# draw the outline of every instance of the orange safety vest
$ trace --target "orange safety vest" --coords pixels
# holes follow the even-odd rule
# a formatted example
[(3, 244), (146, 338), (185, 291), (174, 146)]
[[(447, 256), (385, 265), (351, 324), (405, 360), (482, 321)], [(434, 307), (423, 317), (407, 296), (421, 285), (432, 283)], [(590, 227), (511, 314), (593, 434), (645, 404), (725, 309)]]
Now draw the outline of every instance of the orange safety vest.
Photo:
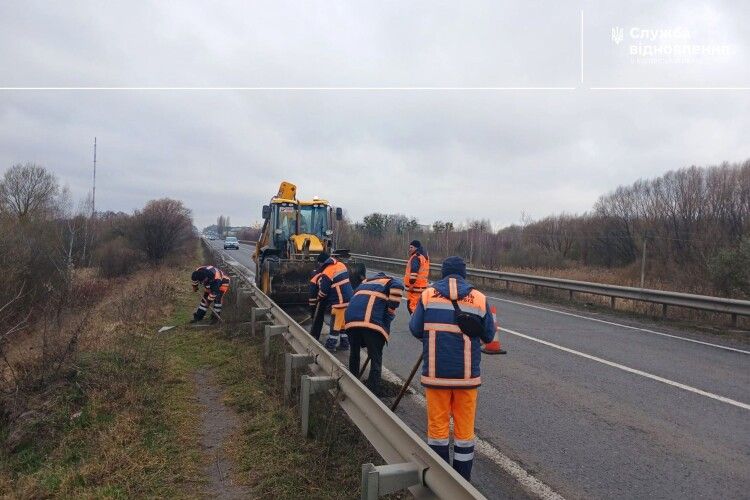
[(209, 295), (213, 296), (211, 289), (211, 284), (216, 281), (223, 281), (219, 287), (219, 291), (223, 294), (228, 292), (231, 280), (229, 276), (225, 274), (222, 270), (214, 266), (201, 266), (195, 270), (199, 270), (202, 268), (209, 270), (213, 269), (214, 273), (213, 281), (211, 281), (207, 284), (204, 284), (204, 287), (209, 294)]
[[(404, 279), (404, 285), (408, 292), (422, 292), (429, 284), (429, 277), (430, 263), (429, 258), (417, 252), (416, 252), (409, 257), (406, 265), (406, 269)], [(412, 262), (416, 257), (419, 261), (419, 267), (416, 273), (412, 272)], [(413, 284), (410, 285), (410, 280), (413, 280)]]
[[(440, 388), (474, 388), (481, 385), (479, 366), (481, 350), (479, 337), (472, 339), (462, 333), (455, 321), (454, 308), (450, 299), (457, 298), (454, 281), (451, 285), (451, 297), (443, 297), (434, 288), (429, 288), (422, 293), (421, 299), (424, 310), (424, 331), (423, 348), (424, 362), (421, 383), (427, 387)], [(487, 304), (485, 295), (473, 289), (469, 294), (457, 301), (461, 310), (483, 318), (487, 312)]]
[(318, 301), (328, 297), (320, 288), (319, 280), (324, 276), (331, 282), (331, 291), (335, 291), (336, 295), (329, 299), (332, 308), (336, 309), (340, 308), (345, 310), (353, 293), (348, 274), (348, 270), (345, 264), (332, 257), (333, 263), (326, 266), (319, 275), (318, 280)]

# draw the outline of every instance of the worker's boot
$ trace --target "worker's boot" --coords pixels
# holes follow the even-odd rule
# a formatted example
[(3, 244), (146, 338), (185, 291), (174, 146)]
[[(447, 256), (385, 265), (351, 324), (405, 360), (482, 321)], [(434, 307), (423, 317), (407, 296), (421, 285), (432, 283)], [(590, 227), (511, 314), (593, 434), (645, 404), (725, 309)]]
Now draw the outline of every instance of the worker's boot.
[(338, 335), (329, 335), (324, 346), (327, 350), (331, 352), (335, 352), (339, 339)]
[(368, 379), (365, 383), (365, 386), (377, 397), (382, 397), (385, 395), (378, 382), (372, 382)]
[(341, 334), (340, 337), (340, 341), (337, 349), (340, 351), (345, 351), (350, 349), (350, 346), (347, 334)]
[(193, 318), (189, 323), (194, 324), (200, 322), (203, 318), (204, 315), (203, 314), (199, 314), (199, 312), (198, 311), (194, 313)]
[(213, 313), (212, 314), (210, 318), (210, 324), (213, 325), (219, 322), (220, 321), (220, 317), (217, 315)]

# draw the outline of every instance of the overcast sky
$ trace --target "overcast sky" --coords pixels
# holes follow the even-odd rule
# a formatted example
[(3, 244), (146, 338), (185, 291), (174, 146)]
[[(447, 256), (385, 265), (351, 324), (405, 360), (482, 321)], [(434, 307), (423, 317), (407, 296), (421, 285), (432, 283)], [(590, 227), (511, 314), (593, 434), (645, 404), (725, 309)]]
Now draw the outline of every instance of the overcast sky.
[(167, 196), (181, 199), (193, 210), (198, 227), (212, 223), (221, 212), (236, 225), (254, 223), (282, 179), (297, 183), (299, 197), (323, 196), (345, 209), (354, 220), (374, 211), (404, 213), (425, 222), (489, 218), (496, 227), (557, 212), (584, 212), (608, 189), (685, 166), (744, 161), (750, 156), (750, 2), (696, 1), (638, 2), (358, 1), (176, 2), (38, 2), (7, 0), (0, 3), (0, 143), (0, 172), (19, 162), (33, 161), (49, 168), (81, 199), (91, 187), (93, 137), (98, 137), (97, 209), (131, 211), (153, 198)]

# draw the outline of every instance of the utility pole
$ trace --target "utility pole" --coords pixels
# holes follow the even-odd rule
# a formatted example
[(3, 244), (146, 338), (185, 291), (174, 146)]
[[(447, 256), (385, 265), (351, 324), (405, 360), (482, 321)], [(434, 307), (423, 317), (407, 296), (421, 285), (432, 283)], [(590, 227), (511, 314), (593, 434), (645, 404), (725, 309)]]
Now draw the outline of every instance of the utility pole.
[(96, 180), (96, 160), (97, 144), (97, 140), (95, 136), (94, 145), (93, 170), (93, 177), (92, 200), (92, 218), (95, 214), (95, 202)]
[(644, 232), (643, 241), (642, 257), (641, 274), (641, 282), (640, 286), (643, 290), (645, 283), (645, 273), (646, 259), (647, 243), (649, 235), (648, 231)]

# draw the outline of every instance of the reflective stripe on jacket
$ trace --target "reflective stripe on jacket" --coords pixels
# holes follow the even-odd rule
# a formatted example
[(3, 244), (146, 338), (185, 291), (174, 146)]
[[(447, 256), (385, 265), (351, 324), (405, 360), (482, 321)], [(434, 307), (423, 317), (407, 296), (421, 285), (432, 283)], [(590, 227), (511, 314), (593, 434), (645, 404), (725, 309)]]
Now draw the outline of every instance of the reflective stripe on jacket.
[[(490, 342), (494, 338), (495, 325), (484, 294), (476, 290), (460, 276), (451, 275), (435, 283), (424, 291), (410, 321), (410, 332), (423, 342), (423, 366), (421, 382), (424, 386), (436, 388), (474, 388), (481, 385), (480, 369), (481, 349), (480, 339), (485, 342)], [(455, 320), (455, 310), (450, 298), (456, 299), (461, 311), (479, 316), (484, 326), (482, 337), (472, 338), (462, 334)]]
[(308, 305), (312, 307), (316, 306), (318, 302), (318, 281), (321, 275), (317, 270), (314, 270), (311, 278), (309, 284), (309, 292)]
[(203, 275), (203, 279), (200, 282), (212, 298), (220, 293), (225, 293), (228, 291), (231, 279), (225, 273), (215, 266), (201, 266), (195, 270), (199, 272)]
[(429, 257), (422, 252), (424, 251), (420, 248), (408, 258), (404, 279), (404, 285), (408, 291), (421, 292), (429, 285), (429, 276), (430, 264)]
[(327, 307), (338, 308), (346, 308), (353, 294), (346, 265), (336, 259), (331, 257), (324, 262), (318, 270), (317, 289), (317, 300)]
[(390, 325), (395, 316), (395, 310), (399, 307), (403, 293), (403, 284), (397, 279), (388, 277), (382, 272), (369, 279), (364, 280), (356, 290), (345, 312), (346, 328), (364, 327), (379, 332), (388, 340), (390, 331)]

